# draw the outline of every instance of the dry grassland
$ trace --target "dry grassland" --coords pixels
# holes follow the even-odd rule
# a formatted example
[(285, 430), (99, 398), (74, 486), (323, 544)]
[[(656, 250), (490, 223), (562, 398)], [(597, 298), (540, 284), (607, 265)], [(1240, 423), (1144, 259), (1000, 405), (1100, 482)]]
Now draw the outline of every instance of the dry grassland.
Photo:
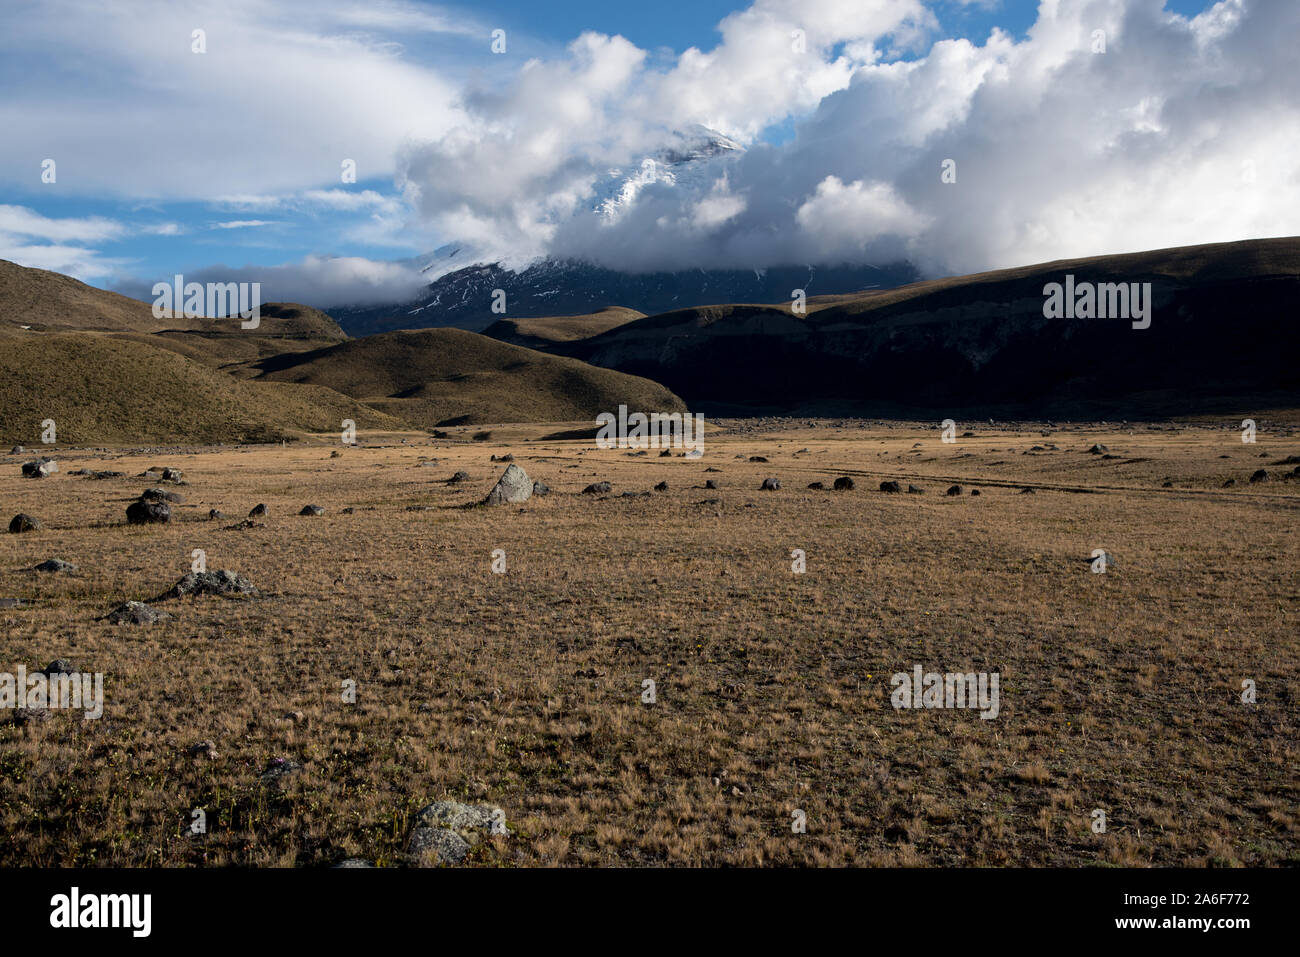
[[(1300, 865), (1300, 769), (1299, 482), (1279, 460), (1300, 453), (1300, 434), (1263, 431), (1251, 446), (1230, 430), (983, 432), (946, 446), (932, 427), (714, 431), (701, 461), (593, 450), (591, 443), (535, 440), (571, 425), (497, 427), (488, 441), (469, 441), (470, 428), (445, 441), (364, 435), (359, 449), (334, 445), (55, 453), (62, 471), (42, 481), (19, 477), (20, 455), (0, 459), (0, 495), (9, 509), (43, 519), (45, 531), (0, 535), (0, 596), (31, 599), (29, 607), (0, 609), (0, 671), (41, 668), (58, 656), (106, 677), (103, 719), (56, 711), (49, 721), (17, 725), (0, 712), (0, 864), (325, 866), (350, 857), (402, 864), (415, 810), (445, 796), (504, 808), (510, 833), (476, 847), (470, 865)], [(891, 707), (891, 674), (925, 670), (1000, 673), (1000, 715)], [(204, 549), (208, 568), (238, 570), (266, 593), (258, 599), (195, 598), (158, 602), (174, 618), (150, 627), (94, 621), (121, 601), (156, 597), (190, 569), (192, 550)], [(171, 525), (127, 527), (123, 509), (151, 482), (136, 476), (154, 464), (185, 470)], [(554, 491), (520, 506), (475, 507), (504, 467), (488, 457), (505, 453)], [(277, 757), (302, 764), (281, 789), (258, 780)], [(226, 530), (260, 501), (271, 507), (265, 528)], [(80, 568), (52, 576), (27, 570), (54, 556)], [(125, 471), (126, 478), (95, 480), (66, 474), (79, 467)], [(925, 495), (880, 493), (884, 478), (923, 486)], [(853, 491), (807, 490), (844, 474), (857, 481)], [(206, 809), (208, 834), (188, 834), (192, 808)], [(1105, 575), (1090, 571), (1094, 548), (1115, 556)], [(217, 757), (190, 757), (191, 744), (213, 741)], [(611, 496), (580, 494), (600, 479), (614, 484)], [(806, 551), (807, 573), (792, 573), (791, 550)], [(1258, 703), (1241, 702), (1243, 679), (1256, 682)], [(356, 680), (357, 703), (341, 702), (343, 680)], [(507, 573), (491, 572), (492, 550), (505, 550)], [(1093, 833), (1093, 810), (1105, 810), (1107, 832)], [(325, 507), (323, 518), (296, 515), (308, 502)], [(807, 833), (792, 833), (794, 810), (806, 813)], [(655, 682), (656, 703), (642, 703), (644, 680)], [(781, 479), (781, 491), (757, 490), (768, 475)], [(623, 499), (665, 480), (670, 490)], [(1101, 441), (1116, 458), (1085, 452)]]

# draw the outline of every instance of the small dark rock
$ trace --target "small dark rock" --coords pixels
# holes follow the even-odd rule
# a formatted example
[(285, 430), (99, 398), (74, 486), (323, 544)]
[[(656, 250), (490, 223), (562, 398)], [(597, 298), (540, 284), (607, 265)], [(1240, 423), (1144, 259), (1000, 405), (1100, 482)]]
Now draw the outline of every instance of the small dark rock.
[(760, 486), (760, 490), (779, 490), (781, 487), (780, 481), (776, 478), (770, 477), (763, 480)]
[(9, 533), (19, 533), (42, 530), (44, 524), (38, 519), (25, 513), (21, 513), (14, 516), (9, 525)]
[(113, 624), (152, 624), (171, 618), (168, 613), (156, 610), (143, 602), (133, 601), (128, 601), (109, 612), (103, 619)]
[(128, 506), (126, 510), (127, 523), (136, 525), (145, 524), (166, 523), (170, 521), (171, 515), (169, 506), (164, 502), (148, 501), (141, 499)]
[(34, 570), (42, 572), (53, 573), (70, 571), (74, 571), (78, 568), (76, 565), (57, 558), (52, 558), (34, 566)]
[(583, 494), (600, 494), (609, 493), (612, 488), (611, 484), (606, 481), (596, 483), (592, 483), (583, 489)]
[(323, 507), (317, 505), (309, 504), (303, 507), (298, 514), (301, 516), (319, 516), (324, 515), (325, 511)]
[(259, 503), (252, 508), (248, 514), (248, 518), (262, 517), (267, 516), (269, 512), (268, 506), (263, 503)]
[(958, 496), (962, 495), (964, 490), (960, 485), (955, 484), (947, 488), (946, 495), (951, 496)]
[(881, 482), (879, 487), (881, 492), (890, 493), (902, 493), (902, 488), (899, 482), (890, 480)]
[(855, 490), (855, 482), (853, 478), (848, 476), (841, 476), (835, 480), (833, 487), (835, 491), (851, 490)]

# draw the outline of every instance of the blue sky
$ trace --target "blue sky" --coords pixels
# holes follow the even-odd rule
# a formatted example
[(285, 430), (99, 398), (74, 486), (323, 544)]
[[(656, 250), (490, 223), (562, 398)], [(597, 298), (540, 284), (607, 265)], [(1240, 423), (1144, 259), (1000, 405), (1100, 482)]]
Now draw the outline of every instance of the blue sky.
[[(235, 8), (183, 0), (160, 7), (130, 0), (98, 8), (73, 0), (13, 0), (9, 28), (0, 39), (0, 123), (13, 134), (0, 143), (0, 256), (130, 292), (174, 274), (266, 271), (298, 298), (388, 294), (412, 281), (408, 262), (453, 239), (505, 259), (548, 253), (607, 255), (626, 268), (673, 266), (675, 255), (719, 265), (772, 265), (781, 258), (908, 255), (941, 272), (1117, 240), (1103, 223), (1077, 222), (1098, 200), (1081, 194), (1069, 222), (1042, 197), (995, 244), (965, 234), (966, 219), (938, 231), (947, 195), (917, 184), (933, 150), (965, 150), (970, 162), (987, 164), (989, 189), (1002, 171), (986, 154), (1008, 107), (992, 97), (1028, 103), (1042, 163), (1000, 189), (1046, 173), (1055, 150), (1048, 132), (1062, 118), (1042, 101), (1083, 99), (1154, 157), (1195, 142), (1190, 119), (1178, 138), (1174, 105), (1208, 83), (1231, 86), (1205, 49), (1269, 16), (1284, 34), (1294, 15), (1250, 0), (1059, 0), (1045, 20), (1032, 0), (694, 0), (680, 5), (489, 0), (469, 6), (402, 0), (249, 1)], [(663, 177), (642, 189), (636, 207), (595, 242), (579, 216), (590, 212), (593, 189), (616, 169), (630, 177), (670, 130), (716, 128), (749, 148), (670, 198)], [(1139, 189), (1145, 170), (1116, 144), (1079, 170), (1094, 192)], [(1287, 226), (1227, 196), (1218, 231), (1274, 232)], [(1271, 172), (1268, 121), (1250, 124), (1262, 146), (1215, 159), (1219, 170)], [(1108, 60), (1087, 56), (1088, 29), (1102, 22), (1110, 31)], [(784, 64), (792, 25), (808, 31), (809, 55)], [(985, 221), (997, 221), (1006, 204), (963, 194)], [(1231, 52), (1250, 70), (1249, 43), (1270, 43), (1262, 26)], [(787, 243), (762, 238), (801, 227), (810, 235)], [(338, 170), (347, 157), (357, 162), (356, 182), (345, 182)], [(495, 29), (506, 30), (506, 54), (489, 49)], [(191, 30), (205, 30), (206, 51), (193, 53)], [(56, 182), (40, 180), (45, 159), (56, 160)], [(1056, 86), (1045, 98), (1032, 92), (1048, 76)], [(1223, 122), (1248, 122), (1225, 102)], [(1152, 138), (1168, 134), (1164, 153), (1151, 150)], [(1187, 236), (1215, 232), (1198, 224)]]

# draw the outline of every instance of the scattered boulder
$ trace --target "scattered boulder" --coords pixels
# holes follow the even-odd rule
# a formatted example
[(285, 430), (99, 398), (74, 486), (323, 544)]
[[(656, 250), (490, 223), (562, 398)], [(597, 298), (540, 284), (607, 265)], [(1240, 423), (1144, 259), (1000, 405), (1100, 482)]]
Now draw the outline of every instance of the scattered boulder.
[(717, 490), (718, 488), (717, 484), (715, 480), (710, 479), (705, 481), (704, 488), (707, 490)]
[(267, 524), (255, 522), (249, 518), (230, 526), (224, 526), (222, 530), (244, 530), (256, 528), (265, 528)]
[(689, 459), (698, 459), (703, 457), (703, 450), (696, 448), (687, 451), (683, 457)]
[(1261, 468), (1255, 471), (1251, 476), (1249, 480), (1251, 484), (1268, 481), (1270, 476), (1267, 470)]
[(540, 481), (533, 481), (533, 487), (532, 494), (540, 496), (549, 494), (551, 490), (546, 484)]
[(209, 760), (215, 760), (219, 755), (214, 742), (206, 740), (190, 746), (187, 750), (188, 754), (193, 757), (205, 758)]
[(1109, 451), (1105, 445), (1098, 443), (1096, 443), (1087, 450), (1089, 454), (1103, 454)]
[(128, 506), (126, 510), (127, 523), (135, 525), (168, 523), (171, 518), (171, 512), (169, 507), (165, 502), (149, 501), (141, 499)]
[(605, 481), (593, 483), (583, 489), (583, 494), (604, 494), (609, 493), (612, 489), (611, 483)]
[(899, 482), (890, 480), (881, 482), (879, 487), (881, 492), (890, 493), (902, 493), (902, 488)]
[(752, 463), (768, 463), (768, 459), (765, 457), (756, 455), (749, 457), (748, 461)]
[(774, 477), (770, 477), (763, 480), (760, 486), (760, 490), (779, 490), (781, 487), (780, 481)]
[(447, 484), (457, 484), (461, 482), (469, 480), (470, 474), (462, 470), (457, 472), (447, 480)]
[(710, 466), (705, 468), (704, 471), (706, 473), (720, 473), (722, 470), (718, 468)]
[(325, 514), (325, 509), (319, 505), (308, 504), (303, 507), (298, 514), (301, 516), (321, 516)]
[(841, 476), (836, 479), (833, 485), (834, 490), (838, 491), (851, 490), (855, 490), (855, 482), (853, 478), (848, 476)]
[(222, 520), (227, 517), (219, 510), (214, 508), (209, 511), (208, 517), (210, 521), (215, 520)]
[(807, 488), (811, 490), (825, 490), (825, 485), (820, 481), (816, 481), (809, 484)]
[(978, 489), (972, 489), (970, 493), (971, 496), (979, 496), (983, 493)]
[(75, 673), (75, 667), (72, 662), (66, 659), (59, 658), (51, 661), (41, 673), (45, 674), (48, 678), (56, 675), (69, 674)]
[(1036, 494), (1036, 490), (1032, 487), (1024, 487), (1020, 490), (1019, 494), (1025, 495), (1026, 494)]
[(124, 624), (147, 625), (166, 620), (171, 617), (168, 613), (154, 609), (142, 602), (136, 601), (127, 601), (108, 613), (101, 619), (115, 625)]
[(50, 573), (73, 571), (77, 569), (76, 565), (57, 558), (51, 558), (33, 567), (35, 571)]
[(21, 468), (23, 476), (31, 478), (42, 478), (58, 472), (57, 462), (47, 458), (42, 458), (37, 460), (27, 462), (22, 464)]
[(163, 468), (161, 474), (161, 480), (164, 481), (178, 483), (183, 481), (183, 474), (181, 470), (173, 468)]
[(529, 500), (533, 491), (533, 482), (521, 467), (512, 463), (505, 470), (493, 488), (483, 500), (483, 504), (490, 504), (494, 505), (520, 503)]
[(1091, 564), (1099, 559), (1103, 561), (1103, 567), (1108, 571), (1116, 566), (1114, 556), (1102, 549), (1102, 555), (1098, 556), (1090, 556), (1083, 558), (1084, 562)]
[(259, 503), (252, 508), (248, 514), (248, 518), (263, 517), (268, 515), (269, 511), (268, 506), (263, 503)]
[(1229, 488), (1235, 486), (1235, 479), (1229, 478), (1221, 485), (1221, 488)]
[(924, 494), (925, 489), (909, 484), (907, 490), (907, 494)]
[(514, 461), (513, 454), (508, 453), (499, 457), (495, 455), (490, 456), (490, 461), (495, 462), (502, 462), (509, 463)]
[(671, 448), (665, 448), (660, 452), (659, 457), (663, 458), (672, 456), (672, 452)]
[(171, 589), (154, 599), (159, 601), (201, 594), (224, 595), (242, 594), (256, 596), (261, 593), (243, 575), (227, 570), (191, 572), (182, 577)]
[(43, 523), (38, 519), (25, 513), (19, 513), (13, 517), (9, 525), (9, 533), (21, 533), (33, 531), (38, 531), (43, 529)]
[(963, 487), (957, 484), (955, 484), (947, 488), (946, 495), (951, 496), (959, 496), (963, 494)]
[(11, 454), (16, 455), (20, 454), (24, 454), (26, 450), (23, 446), (19, 445), (15, 445), (11, 450)]
[(665, 481), (661, 481), (654, 486), (654, 491), (665, 492), (669, 490), (669, 484)]
[(175, 504), (179, 504), (183, 502), (183, 497), (178, 494), (157, 487), (147, 489), (141, 494), (140, 498), (145, 501), (161, 501)]
[(93, 480), (103, 480), (121, 478), (126, 474), (120, 471), (104, 470), (94, 470), (87, 473), (89, 478)]

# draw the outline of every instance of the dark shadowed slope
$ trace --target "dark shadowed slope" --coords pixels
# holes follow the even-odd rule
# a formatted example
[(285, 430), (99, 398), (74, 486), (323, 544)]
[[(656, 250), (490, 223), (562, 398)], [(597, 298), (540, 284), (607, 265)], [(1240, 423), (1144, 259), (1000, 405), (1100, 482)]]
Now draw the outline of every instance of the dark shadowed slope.
[[(788, 306), (710, 306), (650, 316), (589, 339), (547, 347), (552, 351), (657, 380), (703, 408), (843, 414), (979, 414), (1042, 417), (1146, 416), (1300, 406), (1300, 333), (1295, 322), (1300, 295), (1300, 240), (1289, 238), (1200, 246), (1048, 263), (817, 301), (805, 316), (795, 316)], [(1134, 329), (1128, 319), (1045, 318), (1044, 285), (1064, 281), (1068, 273), (1079, 283), (1150, 282), (1154, 303), (1150, 329)]]

